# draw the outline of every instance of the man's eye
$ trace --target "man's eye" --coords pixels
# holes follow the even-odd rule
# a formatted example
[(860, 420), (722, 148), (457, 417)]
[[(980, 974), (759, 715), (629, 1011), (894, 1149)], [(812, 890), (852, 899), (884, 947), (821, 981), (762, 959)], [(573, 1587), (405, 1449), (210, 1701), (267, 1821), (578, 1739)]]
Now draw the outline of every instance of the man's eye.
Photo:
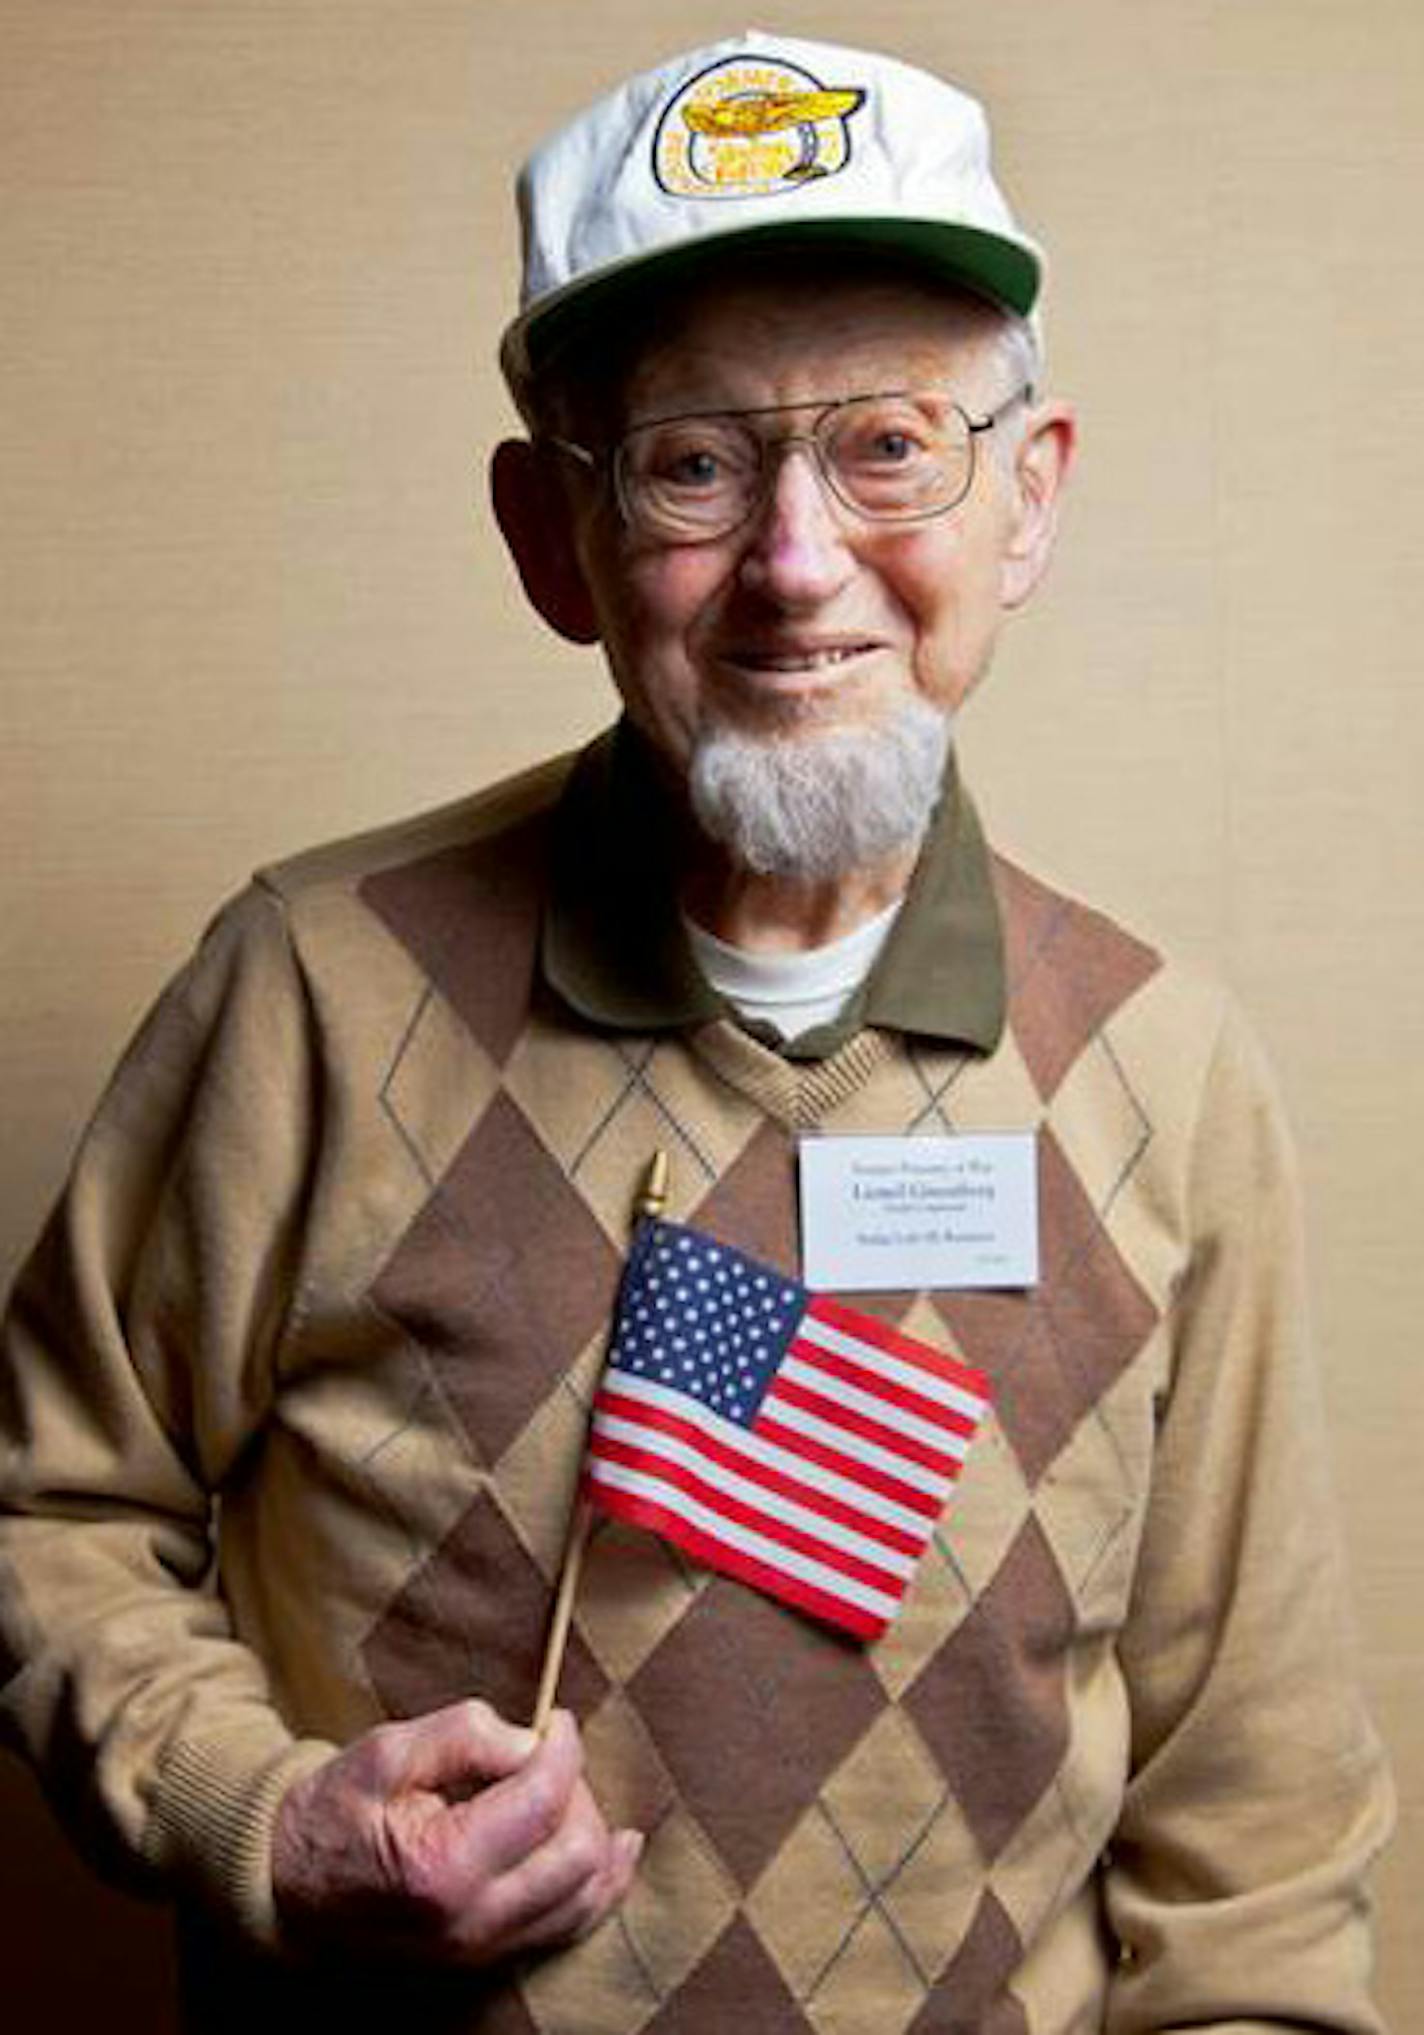
[(867, 449), (870, 456), (888, 464), (902, 463), (913, 457), (918, 448), (905, 432), (897, 430), (885, 430), (877, 433)]
[(734, 437), (720, 434), (704, 424), (652, 431), (631, 446), (631, 475), (642, 483), (675, 494), (690, 496), (720, 491), (737, 484), (748, 463), (749, 454)]
[(658, 460), (656, 468), (657, 477), (667, 484), (680, 487), (703, 489), (714, 486), (725, 476), (724, 462), (718, 453), (706, 447), (689, 447), (667, 453)]
[(926, 431), (911, 421), (866, 418), (858, 422), (855, 428), (840, 433), (836, 446), (837, 459), (848, 467), (868, 472), (910, 466), (933, 455)]

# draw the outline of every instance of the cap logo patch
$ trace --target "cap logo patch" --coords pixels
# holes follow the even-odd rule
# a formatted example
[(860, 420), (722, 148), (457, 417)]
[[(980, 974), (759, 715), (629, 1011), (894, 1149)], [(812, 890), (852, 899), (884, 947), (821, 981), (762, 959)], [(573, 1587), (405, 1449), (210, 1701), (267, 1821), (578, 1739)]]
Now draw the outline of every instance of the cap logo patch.
[(850, 159), (849, 119), (865, 100), (863, 88), (826, 86), (800, 67), (747, 54), (720, 61), (685, 84), (664, 110), (653, 141), (653, 171), (660, 186), (672, 195), (711, 199), (762, 196), (790, 190), (841, 170)]

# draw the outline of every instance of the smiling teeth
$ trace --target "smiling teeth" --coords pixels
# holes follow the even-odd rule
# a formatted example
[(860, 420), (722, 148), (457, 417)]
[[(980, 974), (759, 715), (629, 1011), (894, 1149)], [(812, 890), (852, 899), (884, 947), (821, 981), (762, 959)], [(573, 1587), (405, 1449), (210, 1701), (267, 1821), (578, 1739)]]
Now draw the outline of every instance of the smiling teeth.
[(744, 661), (758, 668), (790, 674), (821, 669), (840, 663), (860, 654), (864, 646), (848, 645), (794, 653), (754, 653)]

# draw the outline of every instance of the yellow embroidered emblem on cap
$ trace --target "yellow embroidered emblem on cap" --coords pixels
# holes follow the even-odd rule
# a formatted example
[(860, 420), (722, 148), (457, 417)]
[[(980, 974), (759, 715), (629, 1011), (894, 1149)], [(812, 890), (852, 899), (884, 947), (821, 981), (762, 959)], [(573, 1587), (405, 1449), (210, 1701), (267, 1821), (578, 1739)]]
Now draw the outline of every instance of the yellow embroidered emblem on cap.
[(722, 61), (694, 78), (677, 93), (661, 119), (653, 144), (653, 169), (660, 185), (673, 195), (716, 199), (769, 195), (842, 170), (850, 156), (849, 118), (865, 100), (862, 88), (828, 87), (795, 65), (764, 59), (740, 57)]

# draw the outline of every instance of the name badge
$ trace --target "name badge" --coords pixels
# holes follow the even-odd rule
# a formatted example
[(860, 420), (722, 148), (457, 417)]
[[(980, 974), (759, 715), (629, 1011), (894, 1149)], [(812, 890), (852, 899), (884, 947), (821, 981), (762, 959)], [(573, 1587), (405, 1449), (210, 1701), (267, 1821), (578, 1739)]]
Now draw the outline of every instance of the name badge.
[(832, 1292), (912, 1289), (1029, 1288), (1037, 1282), (1039, 1271), (1036, 1140), (1031, 1130), (996, 1133), (906, 1136), (816, 1135), (799, 1142), (799, 1174), (804, 1283), (814, 1290)]

